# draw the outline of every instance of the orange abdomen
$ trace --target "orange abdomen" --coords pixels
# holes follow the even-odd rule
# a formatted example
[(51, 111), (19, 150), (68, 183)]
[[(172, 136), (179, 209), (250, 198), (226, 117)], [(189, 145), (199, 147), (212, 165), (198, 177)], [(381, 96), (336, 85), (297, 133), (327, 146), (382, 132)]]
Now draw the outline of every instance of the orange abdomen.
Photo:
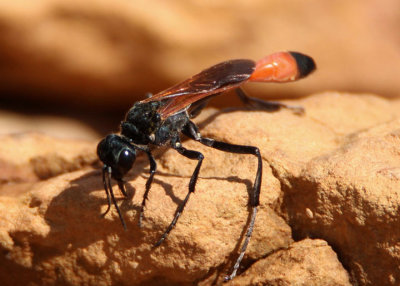
[(251, 76), (250, 75), (249, 81), (264, 82), (287, 82), (296, 80), (301, 78), (307, 75), (312, 72), (315, 68), (315, 64), (312, 58), (303, 54), (295, 52), (278, 52), (265, 57), (257, 62), (255, 70)]

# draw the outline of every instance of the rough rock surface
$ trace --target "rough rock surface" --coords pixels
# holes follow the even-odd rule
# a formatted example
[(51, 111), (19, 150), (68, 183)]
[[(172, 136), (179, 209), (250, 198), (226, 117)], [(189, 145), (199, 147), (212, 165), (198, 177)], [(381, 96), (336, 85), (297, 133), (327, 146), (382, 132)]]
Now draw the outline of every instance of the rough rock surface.
[[(400, 219), (399, 215), (400, 199), (400, 126), (399, 100), (390, 101), (373, 95), (355, 95), (330, 92), (290, 102), (305, 107), (306, 115), (299, 116), (286, 109), (273, 113), (242, 109), (233, 109), (215, 113), (198, 121), (203, 135), (232, 143), (254, 145), (260, 148), (264, 162), (261, 202), (254, 232), (239, 277), (229, 283), (236, 285), (350, 285), (397, 285), (400, 280)], [(3, 285), (71, 285), (79, 284), (94, 285), (157, 285), (220, 284), (236, 256), (244, 226), (248, 219), (248, 193), (255, 175), (256, 159), (250, 156), (230, 154), (207, 148), (193, 141), (184, 141), (184, 147), (201, 151), (205, 157), (198, 185), (176, 227), (165, 242), (158, 248), (152, 247), (171, 220), (178, 204), (186, 195), (188, 182), (195, 163), (170, 150), (157, 154), (158, 171), (148, 199), (143, 228), (137, 226), (138, 212), (148, 172), (148, 164), (145, 157), (139, 157), (128, 179), (129, 200), (118, 200), (128, 226), (128, 231), (123, 231), (115, 209), (103, 219), (99, 216), (107, 207), (99, 169), (86, 168), (49, 178), (36, 183), (4, 184), (0, 187), (0, 279)]]
[(83, 121), (76, 118), (72, 118), (71, 114), (62, 116), (58, 113), (57, 115), (39, 115), (27, 114), (23, 112), (11, 112), (0, 109), (0, 136), (4, 135), (24, 133), (31, 133), (33, 132), (50, 135), (54, 137), (70, 139), (78, 139), (91, 140), (98, 139), (99, 137), (98, 133), (93, 130), (88, 124), (83, 124)]
[(253, 265), (241, 276), (232, 281), (231, 285), (294, 285), (298, 286), (302, 285), (307, 286), (319, 285), (334, 286), (351, 285), (347, 274), (338, 260), (336, 254), (326, 242), (322, 240), (316, 240), (306, 239), (299, 242), (295, 242), (288, 249), (280, 250), (257, 262)]
[(52, 177), (64, 173), (74, 171), (93, 164), (97, 161), (96, 151), (92, 142), (86, 140), (70, 139), (65, 138), (63, 139), (50, 137), (40, 133), (19, 133), (8, 135), (0, 135), (0, 181), (9, 183), (16, 182), (26, 182), (35, 181)]

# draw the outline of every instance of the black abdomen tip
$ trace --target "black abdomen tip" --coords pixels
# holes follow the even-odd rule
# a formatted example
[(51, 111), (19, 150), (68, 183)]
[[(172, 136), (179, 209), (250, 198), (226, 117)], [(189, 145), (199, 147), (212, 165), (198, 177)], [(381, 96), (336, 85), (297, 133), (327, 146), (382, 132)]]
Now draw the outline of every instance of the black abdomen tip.
[(305, 77), (316, 69), (316, 65), (314, 61), (311, 57), (308, 56), (297, 52), (291, 52), (293, 51), (289, 52), (294, 58), (296, 61), (298, 67), (299, 75), (300, 75), (299, 78)]

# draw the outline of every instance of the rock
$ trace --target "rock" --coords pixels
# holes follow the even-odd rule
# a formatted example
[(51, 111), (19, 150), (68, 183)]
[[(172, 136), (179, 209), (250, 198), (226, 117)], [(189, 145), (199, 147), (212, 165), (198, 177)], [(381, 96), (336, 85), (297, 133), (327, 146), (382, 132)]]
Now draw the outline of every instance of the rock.
[(74, 139), (94, 140), (98, 140), (99, 136), (97, 132), (96, 132), (81, 120), (63, 117), (59, 114), (51, 116), (40, 115), (22, 114), (22, 113), (0, 110), (0, 135), (4, 135), (26, 133), (30, 133), (34, 132), (48, 135), (52, 137)]
[(54, 138), (40, 133), (18, 133), (20, 134), (0, 135), (0, 181), (9, 183), (16, 182), (31, 182), (46, 179), (64, 173), (79, 169), (94, 164), (97, 160), (94, 143), (86, 140)]
[(301, 241), (293, 243), (289, 249), (280, 250), (258, 261), (254, 264), (241, 276), (232, 281), (231, 285), (301, 285), (314, 286), (319, 285), (323, 286), (330, 285), (334, 286), (345, 285), (350, 285), (348, 274), (339, 261), (336, 254), (328, 244), (322, 240), (316, 240), (306, 239)]
[[(4, 285), (15, 285), (17, 279), (22, 284), (34, 281), (39, 284), (81, 284), (100, 285), (121, 284), (125, 285), (156, 284), (162, 279), (170, 283), (190, 283), (218, 273), (220, 268), (224, 270), (235, 257), (230, 254), (236, 249), (248, 216), (247, 201), (247, 190), (249, 182), (238, 179), (225, 180), (225, 178), (201, 178), (197, 186), (197, 191), (191, 198), (179, 222), (164, 244), (154, 250), (153, 245), (171, 221), (177, 205), (186, 194), (188, 178), (177, 177), (166, 174), (157, 176), (148, 200), (143, 229), (137, 226), (138, 210), (144, 190), (145, 178), (140, 175), (141, 169), (134, 172), (136, 179), (128, 189), (131, 195), (129, 200), (119, 200), (120, 206), (128, 226), (128, 231), (124, 231), (115, 210), (104, 219), (99, 216), (106, 208), (106, 201), (99, 171), (79, 171), (62, 175), (36, 184), (17, 197), (0, 196), (0, 226), (2, 255), (0, 264), (8, 267), (1, 270), (0, 278)], [(290, 227), (264, 203), (259, 212), (252, 242), (249, 248), (247, 259), (255, 260), (277, 249), (288, 247), (292, 241)], [(19, 277), (20, 269), (26, 269), (28, 276)]]
[[(399, 260), (400, 244), (399, 246), (400, 230), (399, 208), (400, 204), (400, 118), (368, 130), (349, 135), (341, 146), (332, 152), (315, 158), (306, 165), (298, 177), (290, 179), (291, 183), (290, 191), (286, 192), (284, 198), (284, 207), (288, 210), (289, 220), (296, 238), (307, 237), (317, 237), (326, 239), (338, 252), (345, 267), (351, 270), (351, 276), (362, 285), (396, 285), (400, 282)], [(376, 264), (380, 265), (377, 270)]]
[[(232, 109), (221, 112), (208, 112), (209, 118), (197, 118), (202, 135), (232, 143), (254, 145), (260, 148), (264, 164), (260, 206), (253, 235), (237, 278), (229, 283), (236, 284), (291, 283), (295, 285), (349, 285), (348, 276), (355, 285), (396, 285), (398, 281), (400, 260), (398, 253), (400, 192), (398, 169), (400, 164), (399, 115), (400, 100), (389, 100), (366, 94), (359, 95), (330, 92), (287, 103), (305, 106), (306, 114), (300, 117), (287, 110), (271, 113), (256, 110)], [(100, 169), (85, 168), (34, 182), (15, 184), (5, 184), (0, 187), (0, 247), (3, 254), (0, 258), (0, 281), (5, 285), (34, 283), (39, 284), (133, 285), (182, 284), (219, 285), (236, 258), (245, 225), (249, 217), (248, 196), (255, 175), (256, 160), (253, 156), (232, 154), (211, 149), (193, 141), (183, 141), (184, 147), (202, 152), (205, 157), (197, 186), (176, 226), (161, 247), (153, 248), (154, 244), (169, 224), (178, 205), (187, 193), (188, 182), (196, 162), (183, 158), (173, 150), (160, 148), (157, 153), (158, 171), (147, 201), (142, 229), (137, 226), (138, 213), (148, 175), (148, 164), (146, 156), (139, 156), (132, 171), (127, 178), (128, 199), (124, 201), (116, 190), (118, 201), (129, 230), (124, 231), (114, 208), (103, 218), (99, 217), (107, 208), (106, 196), (103, 189)], [(64, 143), (72, 149), (69, 153), (72, 157), (81, 152), (80, 145), (70, 141)], [(306, 284), (297, 284), (299, 277), (303, 277)], [(41, 151), (27, 148), (31, 154)]]

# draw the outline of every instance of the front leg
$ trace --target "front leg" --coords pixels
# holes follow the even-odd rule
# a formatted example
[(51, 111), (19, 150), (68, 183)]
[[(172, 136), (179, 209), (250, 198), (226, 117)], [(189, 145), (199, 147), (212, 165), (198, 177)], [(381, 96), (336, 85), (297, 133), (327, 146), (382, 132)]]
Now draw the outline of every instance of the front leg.
[[(111, 184), (111, 182), (112, 176), (111, 178), (112, 171), (110, 166), (104, 165), (103, 168), (102, 172), (104, 188), (107, 196), (108, 204), (107, 210), (102, 214), (103, 218), (109, 211), (111, 206), (111, 201), (112, 201), (116, 209), (123, 227), (127, 231), (127, 227), (117, 203), (115, 198)], [(122, 193), (123, 193), (126, 198), (127, 195), (123, 185), (123, 181), (122, 180), (118, 180), (118, 184)]]
[(174, 217), (167, 229), (161, 237), (159, 241), (155, 245), (156, 247), (160, 245), (166, 238), (172, 229), (176, 224), (182, 212), (188, 201), (190, 194), (194, 192), (202, 162), (204, 157), (202, 153), (192, 150), (188, 150), (181, 145), (179, 138), (174, 138), (171, 142), (171, 146), (182, 155), (190, 159), (198, 160), (197, 165), (191, 177), (189, 184), (189, 191), (182, 203), (178, 207)]
[[(104, 188), (106, 192), (108, 204), (108, 206), (106, 210), (101, 216), (103, 217), (110, 211), (111, 205), (110, 190), (109, 192), (108, 186), (106, 180), (107, 166), (104, 166), (103, 169), (103, 182)], [(120, 190), (124, 197), (125, 198), (129, 197), (128, 196), (125, 189), (124, 185), (124, 181), (122, 179), (118, 179), (117, 182)]]
[(225, 277), (226, 281), (234, 278), (238, 269), (243, 258), (252, 234), (255, 222), (257, 211), (257, 207), (259, 204), (260, 191), (262, 178), (262, 160), (260, 152), (258, 148), (253, 146), (240, 145), (236, 145), (219, 141), (209, 138), (203, 138), (199, 132), (198, 128), (193, 122), (189, 121), (189, 123), (185, 127), (182, 132), (187, 136), (207, 146), (223, 151), (232, 153), (243, 154), (248, 154), (255, 155), (258, 160), (258, 165), (252, 193), (250, 197), (250, 205), (252, 208), (252, 212), (250, 222), (248, 227), (246, 231), (246, 237), (241, 249), (238, 257), (232, 271), (230, 275)]

